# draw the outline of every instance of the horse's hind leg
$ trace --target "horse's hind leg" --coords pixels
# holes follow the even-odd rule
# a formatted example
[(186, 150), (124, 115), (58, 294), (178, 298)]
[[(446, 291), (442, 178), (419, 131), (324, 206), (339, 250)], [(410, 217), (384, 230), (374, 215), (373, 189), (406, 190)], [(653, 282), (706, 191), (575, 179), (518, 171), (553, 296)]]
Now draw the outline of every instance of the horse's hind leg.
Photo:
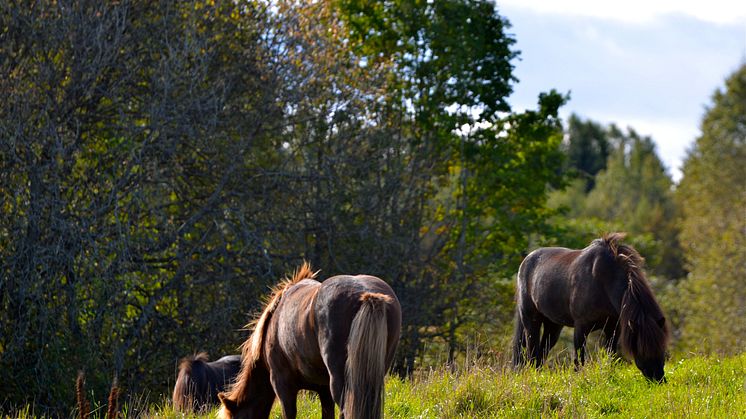
[(541, 347), (540, 342), (541, 320), (532, 318), (526, 321), (526, 317), (524, 317), (524, 325), (526, 344), (526, 354), (528, 359), (528, 363), (538, 367), (540, 366)]
[[(329, 373), (330, 383), (329, 387), (330, 393), (329, 393), (334, 403), (340, 407), (340, 419), (344, 419), (344, 400), (345, 378), (345, 370), (346, 348), (328, 346), (326, 351), (327, 355), (325, 359)], [(323, 407), (323, 398), (322, 400), (322, 409)]]
[(541, 342), (541, 351), (539, 356), (538, 365), (542, 365), (546, 359), (550, 351), (556, 344), (559, 338), (563, 326), (559, 324), (554, 323), (550, 321), (546, 320), (543, 324), (543, 332)]
[(517, 368), (523, 366), (526, 362), (526, 343), (525, 330), (523, 326), (521, 318), (518, 312), (516, 310), (515, 319), (513, 346), (513, 366)]
[(334, 419), (335, 415), (335, 404), (328, 388), (327, 388), (325, 393), (319, 393), (320, 400), (322, 409), (322, 419)]

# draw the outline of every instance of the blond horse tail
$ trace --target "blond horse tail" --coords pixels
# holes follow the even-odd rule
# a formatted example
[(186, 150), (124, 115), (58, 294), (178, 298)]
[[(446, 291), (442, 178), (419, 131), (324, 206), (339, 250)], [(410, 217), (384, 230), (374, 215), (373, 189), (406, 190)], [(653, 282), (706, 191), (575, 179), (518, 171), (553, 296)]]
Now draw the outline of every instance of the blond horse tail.
[(386, 358), (388, 336), (387, 319), (387, 304), (393, 301), (392, 297), (384, 294), (367, 292), (360, 295), (361, 305), (353, 320), (347, 345), (347, 358), (345, 372), (344, 417), (354, 419), (381, 418), (384, 395), (384, 379), (387, 367)]

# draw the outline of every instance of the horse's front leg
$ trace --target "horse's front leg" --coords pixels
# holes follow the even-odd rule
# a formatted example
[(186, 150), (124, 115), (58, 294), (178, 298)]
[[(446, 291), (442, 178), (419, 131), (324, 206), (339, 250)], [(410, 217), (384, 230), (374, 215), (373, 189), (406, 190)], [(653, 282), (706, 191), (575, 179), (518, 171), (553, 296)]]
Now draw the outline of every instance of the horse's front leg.
[(276, 396), (278, 397), (282, 408), (283, 419), (295, 419), (297, 416), (297, 397), (299, 389), (291, 383), (289, 377), (273, 372), (276, 370), (273, 370), (270, 377)]
[(579, 370), (580, 366), (584, 365), (585, 359), (585, 349), (587, 337), (591, 330), (591, 328), (587, 326), (583, 325), (575, 325), (574, 334), (574, 341), (575, 357), (574, 362), (576, 371)]
[(329, 386), (320, 386), (312, 389), (318, 393), (319, 400), (321, 404), (322, 415), (322, 419), (335, 419), (335, 405)]

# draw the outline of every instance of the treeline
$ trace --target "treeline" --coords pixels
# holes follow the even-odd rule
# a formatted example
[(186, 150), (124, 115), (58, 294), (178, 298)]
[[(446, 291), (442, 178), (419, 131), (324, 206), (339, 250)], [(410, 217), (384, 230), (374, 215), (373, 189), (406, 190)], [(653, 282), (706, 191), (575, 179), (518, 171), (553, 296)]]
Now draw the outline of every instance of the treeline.
[[(216, 356), (235, 352), (248, 333), (240, 329), (260, 306), (267, 289), (306, 258), (326, 277), (338, 273), (369, 273), (388, 280), (401, 299), (405, 322), (395, 370), (404, 375), (441, 353), (448, 362), (478, 335), (488, 347), (503, 351), (513, 304), (513, 275), (524, 253), (539, 244), (583, 245), (603, 230), (628, 230), (669, 296), (707, 302), (708, 281), (721, 281), (730, 272), (734, 288), (723, 296), (738, 298), (736, 267), (743, 270), (744, 176), (733, 155), (743, 156), (743, 132), (724, 149), (716, 132), (708, 149), (704, 134), (691, 154), (676, 193), (648, 138), (572, 118), (564, 134), (557, 112), (567, 98), (552, 91), (538, 97), (536, 110), (517, 113), (507, 104), (516, 52), (507, 21), (489, 1), (367, 3), (343, 0), (309, 4), (291, 1), (109, 2), (73, 0), (0, 5), (0, 211), (0, 392), (10, 405), (34, 401), (38, 409), (63, 410), (73, 404), (76, 372), (85, 370), (89, 388), (103, 399), (115, 375), (126, 394), (166, 394), (179, 357), (204, 349)], [(719, 202), (730, 235), (698, 230), (694, 220), (710, 217), (706, 204)], [(712, 110), (726, 108), (712, 125), (720, 130), (727, 119), (734, 130), (743, 129), (743, 115), (716, 101)], [(706, 165), (715, 153), (733, 164), (728, 185)], [(702, 308), (677, 304), (675, 321), (686, 331)], [(719, 239), (732, 239), (726, 267), (716, 263)], [(701, 187), (711, 194), (730, 192), (727, 198), (698, 200)], [(744, 311), (743, 298), (734, 300), (732, 316)], [(728, 350), (744, 349), (741, 332)], [(595, 154), (587, 167), (583, 153)], [(703, 324), (702, 333), (716, 330)]]

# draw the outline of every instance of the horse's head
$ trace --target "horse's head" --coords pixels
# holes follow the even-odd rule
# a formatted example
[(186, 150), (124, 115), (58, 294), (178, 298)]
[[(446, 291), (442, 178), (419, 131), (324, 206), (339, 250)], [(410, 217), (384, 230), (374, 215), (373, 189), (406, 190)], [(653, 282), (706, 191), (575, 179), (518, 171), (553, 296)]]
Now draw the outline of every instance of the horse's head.
[(657, 383), (664, 383), (666, 382), (664, 374), (665, 355), (659, 358), (635, 358), (634, 360), (636, 365), (646, 378)]
[[(666, 381), (664, 375), (664, 367), (666, 355), (666, 343), (668, 332), (664, 316), (654, 322), (649, 322), (654, 324), (649, 326), (649, 330), (655, 330), (660, 333), (646, 333), (648, 345), (641, 342), (637, 343), (638, 351), (634, 356), (634, 362), (643, 375), (650, 380), (659, 383), (663, 383)], [(661, 336), (662, 341), (655, 345), (649, 345), (650, 341), (655, 342), (657, 336)]]
[(221, 407), (218, 414), (218, 418), (229, 419), (244, 419), (267, 418), (269, 417), (272, 406), (274, 402), (275, 396), (270, 387), (268, 392), (259, 392), (262, 394), (253, 394), (238, 403), (231, 393), (222, 392), (217, 395), (221, 403)]

